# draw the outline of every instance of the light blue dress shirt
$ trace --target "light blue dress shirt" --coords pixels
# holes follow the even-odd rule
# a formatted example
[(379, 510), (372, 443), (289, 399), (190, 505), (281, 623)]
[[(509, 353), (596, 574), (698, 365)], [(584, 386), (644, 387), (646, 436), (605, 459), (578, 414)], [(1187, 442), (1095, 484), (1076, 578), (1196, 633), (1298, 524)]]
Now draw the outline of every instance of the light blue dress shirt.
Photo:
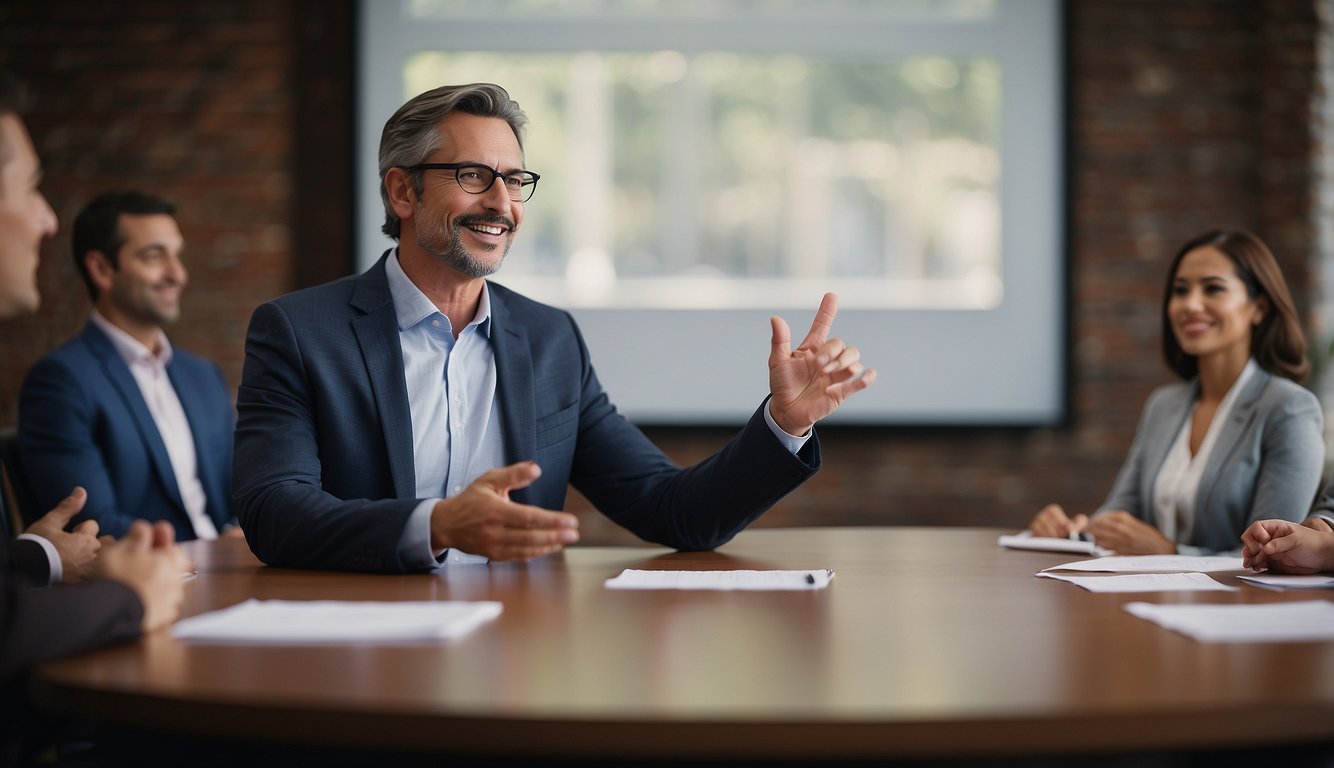
[[(491, 325), (489, 292), (484, 282), (475, 318), (455, 338), (450, 322), (402, 270), (397, 251), (386, 262), (387, 281), (397, 319), (412, 423), (417, 498), (423, 499), (411, 515), (398, 545), (405, 564), (427, 567), (452, 562), (486, 562), (486, 558), (450, 549), (437, 556), (430, 547), (430, 518), (435, 505), (442, 499), (456, 496), (486, 471), (505, 465), (504, 446), (498, 405), (495, 401), (496, 365), (490, 339)], [(764, 417), (771, 431), (793, 455), (799, 452), (811, 435), (799, 437), (787, 434), (775, 423), (766, 402)]]
[(404, 273), (395, 255), (386, 261), (386, 273), (398, 323), (413, 430), (413, 447), (417, 498), (425, 499), (413, 511), (399, 544), (405, 562), (422, 566), (473, 559), (458, 551), (446, 551), (439, 560), (430, 547), (430, 517), (438, 500), (458, 495), (484, 472), (504, 465), (504, 446), (498, 406), (495, 402), (496, 370), (490, 339), (490, 300), (484, 283), (476, 316), (455, 338), (450, 322)]

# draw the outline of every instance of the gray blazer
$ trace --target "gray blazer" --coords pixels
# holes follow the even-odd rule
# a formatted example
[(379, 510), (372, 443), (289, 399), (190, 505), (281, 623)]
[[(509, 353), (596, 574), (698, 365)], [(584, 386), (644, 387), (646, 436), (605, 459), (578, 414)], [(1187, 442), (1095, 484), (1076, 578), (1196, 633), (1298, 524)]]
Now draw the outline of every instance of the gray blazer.
[[(1180, 554), (1203, 555), (1240, 551), (1240, 534), (1256, 519), (1280, 518), (1298, 522), (1304, 519), (1320, 483), (1324, 459), (1322, 411), (1314, 394), (1294, 382), (1258, 369), (1239, 394), (1201, 476), (1195, 507), (1195, 518), (1189, 542), (1178, 545)], [(1123, 510), (1153, 525), (1153, 487), (1169, 449), (1190, 415), (1199, 393), (1198, 380), (1162, 386), (1153, 392), (1145, 405), (1130, 452), (1106, 501), (1098, 511)]]

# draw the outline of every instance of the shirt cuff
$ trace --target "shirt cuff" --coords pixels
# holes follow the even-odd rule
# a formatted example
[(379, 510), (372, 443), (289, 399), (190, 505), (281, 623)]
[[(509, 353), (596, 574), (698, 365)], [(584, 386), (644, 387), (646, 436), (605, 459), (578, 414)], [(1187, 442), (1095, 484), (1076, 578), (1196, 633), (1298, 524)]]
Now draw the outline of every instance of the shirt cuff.
[(430, 547), (430, 528), (431, 516), (434, 506), (442, 499), (427, 499), (420, 502), (411, 513), (398, 545), (401, 561), (411, 567), (434, 568), (442, 564), (444, 552), (438, 558)]
[(36, 542), (42, 547), (47, 556), (49, 563), (49, 578), (48, 585), (53, 585), (63, 581), (63, 565), (59, 553), (51, 542), (43, 537), (29, 533), (23, 533), (15, 538), (22, 540), (27, 540)]
[(438, 555), (430, 549), (430, 525), (433, 508), (441, 499), (428, 499), (421, 502), (413, 511), (399, 543), (399, 551), (402, 562), (411, 567), (437, 568), (448, 563), (488, 563), (489, 557), (469, 554), (457, 549), (445, 549)]
[(799, 453), (813, 433), (813, 429), (808, 431), (806, 435), (801, 437), (790, 435), (779, 426), (771, 415), (769, 402), (766, 402), (764, 408), (764, 418), (771, 431), (790, 453), (794, 455)]

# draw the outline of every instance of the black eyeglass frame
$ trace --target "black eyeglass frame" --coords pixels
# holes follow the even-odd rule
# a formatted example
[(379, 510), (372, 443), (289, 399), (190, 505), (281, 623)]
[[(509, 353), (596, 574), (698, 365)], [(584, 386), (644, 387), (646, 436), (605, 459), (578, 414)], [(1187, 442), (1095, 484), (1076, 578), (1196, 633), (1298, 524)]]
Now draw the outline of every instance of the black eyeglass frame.
[[(485, 164), (469, 162), (465, 163), (424, 163), (403, 167), (405, 171), (414, 172), (422, 170), (453, 170), (455, 174), (455, 180), (464, 191), (470, 194), (483, 194), (491, 189), (496, 181), (520, 176), (520, 192), (525, 187), (529, 188), (527, 195), (520, 198), (509, 195), (510, 201), (525, 203), (530, 200), (535, 191), (540, 174), (524, 169), (505, 174)], [(475, 192), (466, 188), (458, 174), (464, 169), (480, 169), (492, 173), (492, 178), (483, 188)], [(524, 180), (521, 174), (531, 178), (531, 180)], [(505, 184), (505, 189), (509, 192), (509, 187)]]

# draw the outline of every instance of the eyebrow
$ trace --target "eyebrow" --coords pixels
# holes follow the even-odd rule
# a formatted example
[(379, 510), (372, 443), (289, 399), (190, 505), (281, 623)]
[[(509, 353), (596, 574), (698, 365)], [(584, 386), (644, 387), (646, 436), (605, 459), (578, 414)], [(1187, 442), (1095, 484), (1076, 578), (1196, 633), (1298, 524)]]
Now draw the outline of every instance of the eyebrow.
[(522, 166), (506, 169), (499, 168), (480, 161), (470, 160), (461, 160), (457, 162), (461, 164), (483, 166), (481, 167), (491, 168), (498, 171), (503, 174), (509, 174), (522, 171), (527, 171), (528, 169)]
[[(166, 243), (155, 241), (144, 245), (134, 251), (135, 254), (145, 254), (151, 252), (160, 251), (169, 252), (170, 248)], [(184, 244), (178, 253), (183, 255), (184, 251)]]

